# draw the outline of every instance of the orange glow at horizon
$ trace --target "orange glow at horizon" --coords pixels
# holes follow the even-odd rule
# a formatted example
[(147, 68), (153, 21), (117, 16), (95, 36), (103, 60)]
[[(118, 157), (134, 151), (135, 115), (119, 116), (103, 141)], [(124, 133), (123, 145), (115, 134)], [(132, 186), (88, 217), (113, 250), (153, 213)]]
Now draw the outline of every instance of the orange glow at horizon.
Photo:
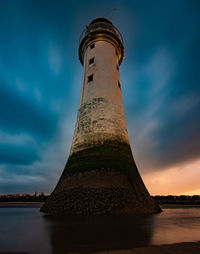
[(200, 195), (200, 159), (197, 160), (188, 162), (184, 164), (171, 167), (165, 169), (143, 174), (142, 177), (145, 184), (147, 188), (151, 195)]

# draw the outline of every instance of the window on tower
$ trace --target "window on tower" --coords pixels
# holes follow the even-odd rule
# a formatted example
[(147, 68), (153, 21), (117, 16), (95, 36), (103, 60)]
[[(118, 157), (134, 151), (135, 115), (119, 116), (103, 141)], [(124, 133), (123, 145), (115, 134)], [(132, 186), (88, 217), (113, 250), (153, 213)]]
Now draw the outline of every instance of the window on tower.
[(119, 65), (117, 63), (117, 67), (116, 65), (117, 70), (119, 70)]
[(118, 82), (118, 86), (121, 90), (121, 85), (119, 81)]
[(93, 43), (90, 45), (90, 49), (93, 49), (95, 47), (95, 43)]
[(89, 60), (89, 65), (94, 63), (94, 57), (90, 59)]
[(93, 74), (89, 76), (88, 77), (88, 82), (94, 81), (93, 80)]

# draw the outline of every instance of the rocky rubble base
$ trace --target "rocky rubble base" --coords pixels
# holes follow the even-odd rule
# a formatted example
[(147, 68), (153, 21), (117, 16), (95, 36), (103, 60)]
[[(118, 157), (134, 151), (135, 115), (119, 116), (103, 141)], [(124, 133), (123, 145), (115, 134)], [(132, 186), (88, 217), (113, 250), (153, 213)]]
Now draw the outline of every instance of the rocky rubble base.
[(131, 198), (132, 194), (129, 189), (116, 187), (110, 188), (83, 188), (75, 188), (61, 191), (50, 196), (41, 209), (41, 211), (52, 215), (81, 214), (79, 215), (93, 214), (91, 215), (100, 214), (106, 214), (113, 213), (113, 210), (118, 210), (122, 208), (127, 204), (131, 202)]

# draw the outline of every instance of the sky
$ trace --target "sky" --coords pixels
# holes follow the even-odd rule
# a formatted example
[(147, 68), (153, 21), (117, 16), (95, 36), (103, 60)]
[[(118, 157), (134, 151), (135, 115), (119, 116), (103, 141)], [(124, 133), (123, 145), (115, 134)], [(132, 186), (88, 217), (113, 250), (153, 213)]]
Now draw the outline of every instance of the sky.
[(29, 193), (40, 192), (51, 193), (61, 174), (66, 163), (71, 145), (77, 114), (81, 89), (82, 67), (78, 59), (78, 45), (80, 34), (87, 24), (97, 17), (105, 17), (111, 20), (120, 31), (124, 40), (125, 56), (120, 68), (122, 94), (128, 132), (134, 157), (140, 173), (148, 189), (152, 195), (185, 194), (200, 194), (200, 50), (200, 1), (196, 0), (112, 0), (108, 1), (84, 0), (71, 1), (31, 0), (0, 0), (0, 194), (7, 193)]

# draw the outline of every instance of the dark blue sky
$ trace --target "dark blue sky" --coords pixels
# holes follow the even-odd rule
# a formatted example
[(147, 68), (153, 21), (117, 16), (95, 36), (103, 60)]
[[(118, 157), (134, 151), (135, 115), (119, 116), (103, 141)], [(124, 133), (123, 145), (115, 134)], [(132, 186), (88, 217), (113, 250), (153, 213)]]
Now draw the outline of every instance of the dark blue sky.
[[(123, 100), (128, 130), (133, 152), (136, 162), (142, 175), (158, 172), (163, 172), (178, 165), (181, 174), (181, 165), (188, 165), (200, 159), (200, 29), (200, 2), (196, 0), (172, 0), (104, 1), (61, 1), (0, 0), (0, 159), (0, 193), (45, 191), (51, 192), (63, 169), (70, 149), (79, 101), (81, 87), (82, 67), (78, 60), (78, 43), (79, 37), (86, 24), (96, 17), (103, 16), (110, 17), (109, 11), (114, 8), (118, 9), (112, 13), (112, 21), (121, 32), (124, 38), (125, 58), (120, 68)], [(200, 163), (198, 167), (193, 173), (195, 179), (200, 168)], [(185, 187), (184, 191), (193, 191)]]

